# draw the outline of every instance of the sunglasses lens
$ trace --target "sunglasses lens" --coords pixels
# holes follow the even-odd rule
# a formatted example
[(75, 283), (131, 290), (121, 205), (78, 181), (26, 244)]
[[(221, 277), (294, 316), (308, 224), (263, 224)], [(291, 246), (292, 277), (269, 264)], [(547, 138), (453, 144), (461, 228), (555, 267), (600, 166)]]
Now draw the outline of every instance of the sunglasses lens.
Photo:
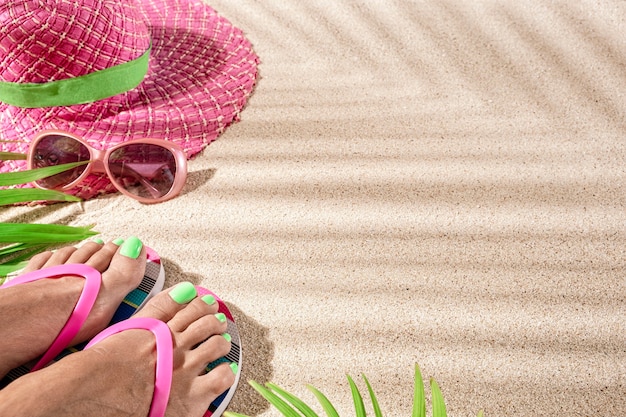
[[(67, 163), (86, 161), (90, 160), (90, 153), (88, 148), (81, 143), (70, 137), (59, 135), (50, 135), (41, 139), (36, 145), (31, 154), (32, 161), (31, 162), (33, 168), (41, 168), (59, 165)], [(87, 169), (87, 165), (82, 165), (72, 169), (37, 181), (38, 185), (44, 188), (52, 189), (64, 187), (77, 179)]]
[(150, 199), (157, 199), (167, 194), (173, 187), (177, 169), (176, 160), (172, 152), (166, 148), (154, 144), (130, 143), (110, 153), (108, 164), (113, 179), (118, 186), (139, 197)]

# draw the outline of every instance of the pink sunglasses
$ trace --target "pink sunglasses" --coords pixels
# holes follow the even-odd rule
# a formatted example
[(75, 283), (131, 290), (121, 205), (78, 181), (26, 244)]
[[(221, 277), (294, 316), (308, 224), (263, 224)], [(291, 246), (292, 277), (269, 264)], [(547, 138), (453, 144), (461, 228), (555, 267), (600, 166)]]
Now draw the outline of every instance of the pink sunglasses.
[(158, 139), (138, 139), (116, 145), (106, 150), (97, 150), (86, 143), (82, 138), (63, 131), (47, 130), (38, 134), (31, 143), (27, 157), (29, 169), (45, 167), (74, 162), (89, 161), (89, 163), (49, 177), (39, 180), (34, 183), (38, 188), (49, 189), (66, 190), (78, 185), (89, 173), (106, 173), (115, 187), (122, 193), (143, 203), (156, 203), (165, 201), (178, 195), (182, 189), (187, 175), (187, 158), (182, 148), (171, 142)]

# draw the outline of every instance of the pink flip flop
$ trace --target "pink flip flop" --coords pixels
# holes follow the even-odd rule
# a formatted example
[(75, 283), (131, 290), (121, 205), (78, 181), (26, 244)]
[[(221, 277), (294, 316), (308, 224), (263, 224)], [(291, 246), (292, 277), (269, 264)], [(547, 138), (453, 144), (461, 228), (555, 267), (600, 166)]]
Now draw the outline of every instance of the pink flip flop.
[[(142, 329), (149, 330), (155, 335), (157, 356), (155, 375), (155, 381), (152, 402), (148, 417), (164, 417), (168, 401), (172, 382), (173, 362), (173, 341), (169, 327), (161, 321), (153, 318), (131, 318), (107, 328), (93, 338), (84, 349), (87, 349), (108, 337), (123, 331), (133, 329)], [(228, 328), (227, 332), (231, 335), (231, 351), (225, 356), (207, 366), (207, 372), (223, 362), (235, 362), (238, 366), (238, 370), (234, 384), (226, 391), (213, 401), (204, 415), (206, 417), (218, 417), (222, 415), (233, 396), (239, 381), (241, 369), (241, 349), (239, 333), (229, 310), (222, 300), (213, 293), (201, 287), (196, 287), (198, 291), (198, 296), (209, 294), (213, 295), (219, 303), (219, 312), (224, 313), (227, 317)]]
[[(12, 381), (29, 372), (33, 372), (46, 366), (51, 362), (78, 350), (84, 346), (84, 344), (68, 349), (69, 344), (81, 328), (88, 316), (96, 300), (101, 284), (101, 276), (100, 272), (89, 266), (82, 264), (65, 264), (30, 272), (14, 278), (4, 283), (0, 289), (11, 287), (43, 279), (54, 279), (66, 276), (77, 276), (85, 279), (85, 284), (72, 313), (66, 323), (48, 349), (33, 367), (23, 365), (11, 371), (0, 382), (0, 388), (5, 386)], [(151, 297), (162, 290), (164, 283), (164, 271), (159, 257), (154, 250), (147, 248), (147, 254), (148, 260), (143, 278), (139, 286), (127, 295), (116, 311), (109, 325), (119, 322), (130, 317), (146, 303)]]

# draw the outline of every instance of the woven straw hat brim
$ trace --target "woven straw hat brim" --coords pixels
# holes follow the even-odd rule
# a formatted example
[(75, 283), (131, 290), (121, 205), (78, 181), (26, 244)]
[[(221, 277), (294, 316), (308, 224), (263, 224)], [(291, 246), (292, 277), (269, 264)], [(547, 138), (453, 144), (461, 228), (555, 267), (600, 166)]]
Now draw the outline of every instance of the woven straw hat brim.
[[(259, 60), (250, 43), (241, 31), (210, 7), (199, 0), (139, 0), (136, 5), (148, 24), (152, 42), (149, 71), (142, 83), (136, 88), (113, 97), (88, 104), (58, 107), (28, 109), (0, 104), (0, 140), (22, 141), (18, 144), (1, 144), (3, 151), (26, 152), (30, 140), (42, 129), (56, 129), (68, 131), (83, 137), (96, 148), (104, 148), (136, 138), (156, 138), (169, 140), (180, 145), (190, 157), (198, 153), (221, 134), (230, 124), (236, 121), (255, 85)], [(93, 175), (73, 193), (83, 198), (90, 198), (100, 193), (114, 190), (105, 177)], [(4, 163), (0, 170), (5, 172), (25, 168), (21, 162)]]

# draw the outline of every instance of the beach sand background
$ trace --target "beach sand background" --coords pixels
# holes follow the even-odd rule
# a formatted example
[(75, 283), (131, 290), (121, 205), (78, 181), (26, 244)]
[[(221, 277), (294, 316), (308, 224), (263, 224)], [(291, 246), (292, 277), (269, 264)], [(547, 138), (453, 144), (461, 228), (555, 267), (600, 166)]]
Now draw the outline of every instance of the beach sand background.
[(190, 178), (182, 196), (164, 204), (147, 206), (116, 194), (78, 204), (3, 210), (3, 220), (94, 224), (105, 240), (136, 234), (164, 257), (168, 286), (185, 279), (206, 286), (227, 300), (240, 326), (244, 347), (242, 382), (229, 409), (255, 416), (278, 416), (244, 381), (275, 382), (313, 404), (317, 401), (304, 385), (313, 384), (331, 399), (342, 416), (354, 415), (346, 374), (352, 375), (365, 393), (361, 373), (368, 375), (386, 416), (411, 415), (414, 364), (419, 364), (426, 379), (434, 376), (444, 393), (450, 416), (474, 416), (481, 408), (490, 416), (626, 416), (626, 1), (471, 0), (395, 1), (212, 0), (211, 5), (245, 32), (261, 59), (259, 83), (239, 121), (190, 163)]

